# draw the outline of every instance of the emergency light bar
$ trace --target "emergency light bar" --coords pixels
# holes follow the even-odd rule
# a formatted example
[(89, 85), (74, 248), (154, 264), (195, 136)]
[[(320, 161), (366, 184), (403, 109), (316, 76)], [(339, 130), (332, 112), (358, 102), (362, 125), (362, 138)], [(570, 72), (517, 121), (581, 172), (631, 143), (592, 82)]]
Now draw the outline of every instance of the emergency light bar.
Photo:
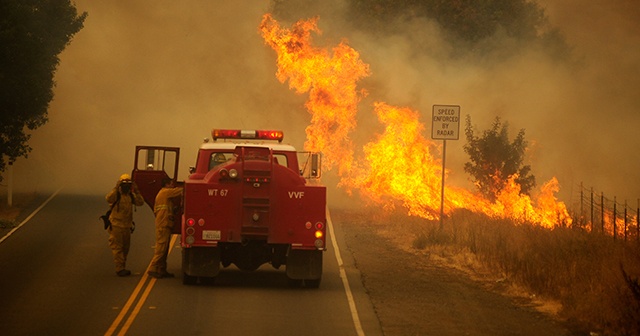
[(218, 129), (212, 129), (212, 137), (215, 142), (218, 139), (248, 139), (271, 140), (276, 140), (282, 143), (283, 137), (283, 132), (276, 130), (240, 130)]

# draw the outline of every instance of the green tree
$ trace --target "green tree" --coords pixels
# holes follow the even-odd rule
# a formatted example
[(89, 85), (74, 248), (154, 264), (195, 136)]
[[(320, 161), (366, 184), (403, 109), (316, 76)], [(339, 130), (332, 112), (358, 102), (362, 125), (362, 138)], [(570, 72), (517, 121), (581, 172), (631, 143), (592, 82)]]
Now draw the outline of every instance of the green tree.
[[(455, 47), (450, 56), (456, 57), (461, 55), (472, 54), (483, 56), (498, 51), (495, 56), (503, 57), (518, 53), (520, 47), (538, 47), (557, 59), (567, 61), (571, 61), (571, 49), (561, 32), (550, 24), (544, 8), (534, 0), (403, 0), (345, 0), (338, 7), (347, 9), (344, 16), (353, 28), (379, 35), (388, 35), (418, 34), (419, 32), (407, 31), (407, 26), (399, 24), (417, 19), (426, 19), (436, 22), (442, 29), (444, 38)], [(293, 21), (317, 15), (318, 10), (328, 5), (324, 2), (312, 0), (271, 0), (271, 9), (276, 18)], [(416, 43), (412, 46), (419, 52), (432, 45)], [(505, 44), (503, 38), (495, 39), (496, 36), (508, 38), (516, 43)]]
[(487, 0), (483, 1), (471, 0), (450, 1), (446, 0), (351, 0), (350, 4), (353, 14), (370, 20), (362, 20), (383, 29), (399, 18), (407, 18), (422, 17), (432, 19), (438, 22), (443, 28), (461, 39), (474, 42), (495, 34), (498, 29), (502, 29), (507, 35), (522, 39), (528, 39), (535, 38), (540, 30), (546, 23), (546, 18), (543, 8), (534, 1), (526, 0)]
[(558, 30), (550, 26), (544, 10), (535, 0), (460, 0), (456, 1), (442, 0), (348, 0), (350, 23), (363, 30), (370, 30), (380, 33), (402, 33), (394, 30), (401, 26), (398, 22), (421, 18), (433, 20), (443, 29), (450, 41), (456, 44), (457, 53), (469, 52), (481, 53), (500, 47), (489, 39), (499, 33), (521, 43), (522, 47), (537, 43), (556, 57), (567, 57), (571, 50)]
[(473, 177), (473, 181), (484, 196), (493, 201), (498, 193), (503, 189), (509, 177), (517, 173), (519, 176), (514, 180), (521, 186), (521, 194), (528, 194), (535, 185), (535, 177), (530, 174), (531, 169), (529, 165), (523, 165), (524, 156), (527, 146), (524, 129), (520, 130), (513, 142), (509, 143), (508, 123), (502, 123), (499, 117), (496, 117), (490, 129), (484, 131), (481, 138), (475, 135), (471, 122), (471, 117), (467, 114), (465, 131), (467, 142), (463, 148), (470, 158), (470, 162), (465, 163), (464, 170)]
[(12, 162), (19, 157), (27, 157), (32, 148), (27, 144), (31, 136), (27, 132), (43, 125), (48, 121), (47, 115), (49, 104), (53, 97), (54, 75), (59, 62), (58, 56), (70, 42), (74, 34), (82, 29), (87, 13), (79, 15), (74, 5), (68, 0), (1, 0), (0, 5), (0, 44), (3, 48), (0, 52), (0, 172), (4, 171), (8, 162)]

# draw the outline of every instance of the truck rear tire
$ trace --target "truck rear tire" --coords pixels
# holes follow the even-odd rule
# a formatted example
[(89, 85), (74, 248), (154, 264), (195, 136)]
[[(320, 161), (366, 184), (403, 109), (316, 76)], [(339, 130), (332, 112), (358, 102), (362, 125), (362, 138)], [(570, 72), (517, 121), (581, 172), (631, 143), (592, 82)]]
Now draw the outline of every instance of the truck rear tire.
[(191, 248), (182, 248), (182, 268), (186, 281), (186, 276), (199, 277), (214, 277), (218, 275), (220, 268), (220, 251), (218, 247), (191, 247)]
[(323, 264), (323, 251), (317, 250), (290, 250), (287, 255), (286, 270), (287, 277), (292, 280), (303, 280), (311, 284), (306, 286), (317, 288), (319, 285), (322, 274)]
[(186, 285), (195, 285), (197, 282), (197, 277), (188, 275), (185, 273), (183, 273), (183, 284)]
[(321, 278), (317, 279), (313, 279), (305, 280), (305, 287), (310, 288), (319, 288), (320, 282), (321, 282)]
[(200, 283), (203, 285), (207, 286), (211, 286), (215, 284), (215, 281), (216, 277), (200, 277)]
[(303, 282), (303, 280), (299, 279), (294, 279), (288, 278), (288, 283), (289, 287), (296, 288), (301, 287)]

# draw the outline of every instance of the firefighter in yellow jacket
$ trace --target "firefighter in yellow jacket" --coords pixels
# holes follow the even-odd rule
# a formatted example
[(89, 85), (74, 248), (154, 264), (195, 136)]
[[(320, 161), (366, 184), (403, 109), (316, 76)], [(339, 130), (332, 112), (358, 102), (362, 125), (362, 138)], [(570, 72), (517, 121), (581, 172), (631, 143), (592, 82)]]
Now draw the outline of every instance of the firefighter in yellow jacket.
[(171, 199), (183, 195), (183, 187), (175, 187), (175, 181), (166, 177), (162, 182), (162, 188), (156, 196), (154, 208), (156, 241), (154, 255), (149, 268), (148, 274), (153, 277), (158, 278), (174, 277), (174, 274), (167, 272), (167, 258), (174, 220), (173, 207)]
[(109, 218), (112, 224), (108, 230), (109, 234), (109, 245), (113, 254), (116, 272), (117, 276), (127, 276), (132, 273), (126, 269), (126, 261), (130, 245), (130, 241), (133, 225), (133, 216), (134, 206), (140, 206), (144, 204), (144, 200), (135, 184), (133, 183), (129, 174), (122, 174), (116, 185), (106, 196), (106, 200), (112, 207), (112, 211)]

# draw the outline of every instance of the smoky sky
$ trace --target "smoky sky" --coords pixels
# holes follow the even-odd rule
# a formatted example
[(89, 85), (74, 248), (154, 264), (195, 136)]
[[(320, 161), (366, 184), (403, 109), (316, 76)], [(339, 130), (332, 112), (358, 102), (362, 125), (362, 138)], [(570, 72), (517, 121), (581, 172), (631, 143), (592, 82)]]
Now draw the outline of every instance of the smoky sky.
[[(83, 0), (74, 2), (79, 10), (89, 12), (84, 27), (60, 56), (61, 62), (56, 73), (55, 97), (49, 109), (49, 123), (33, 132), (29, 159), (18, 159), (14, 168), (14, 188), (25, 190), (52, 190), (61, 187), (70, 192), (105, 194), (120, 175), (132, 170), (135, 145), (157, 145), (181, 147), (181, 180), (195, 160), (197, 147), (213, 128), (238, 128), (283, 129), (286, 141), (302, 149), (310, 116), (304, 106), (307, 96), (294, 93), (276, 79), (276, 54), (265, 44), (257, 29), (263, 15), (272, 7), (269, 1), (214, 2), (201, 0), (136, 2)], [(361, 146), (382, 130), (371, 104), (376, 101), (419, 111), (429, 138), (431, 107), (435, 104), (460, 104), (462, 117), (469, 115), (479, 131), (488, 128), (496, 115), (509, 123), (512, 138), (522, 128), (530, 145), (526, 160), (540, 185), (555, 176), (562, 186), (558, 197), (567, 203), (576, 202), (580, 185), (634, 202), (640, 195), (639, 162), (640, 138), (636, 129), (640, 126), (640, 10), (630, 1), (539, 1), (549, 17), (549, 24), (561, 29), (582, 67), (568, 69), (539, 51), (525, 49), (509, 58), (486, 62), (462, 58), (448, 59), (452, 49), (435, 23), (423, 19), (403, 23), (402, 33), (382, 37), (348, 29), (341, 0), (304, 8), (300, 20), (317, 14), (323, 35), (316, 38), (317, 44), (330, 48), (345, 39), (371, 67), (371, 75), (358, 84), (370, 94), (361, 102), (354, 139)], [(462, 167), (468, 158), (462, 149), (465, 142), (462, 128), (460, 140), (447, 142), (448, 183), (472, 188)]]

